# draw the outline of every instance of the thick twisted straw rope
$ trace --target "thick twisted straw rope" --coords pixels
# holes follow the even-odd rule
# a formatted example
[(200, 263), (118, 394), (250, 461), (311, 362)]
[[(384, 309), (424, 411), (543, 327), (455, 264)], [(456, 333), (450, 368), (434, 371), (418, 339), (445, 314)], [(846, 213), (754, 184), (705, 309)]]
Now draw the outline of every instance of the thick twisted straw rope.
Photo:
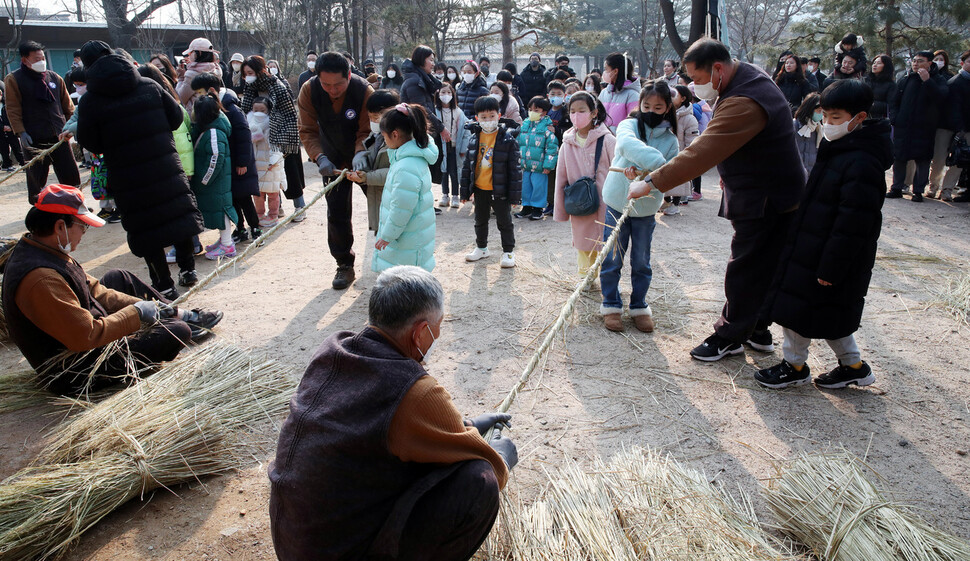
[(307, 209), (316, 203), (346, 177), (348, 170), (342, 170), (339, 175), (312, 198), (306, 205), (287, 217), (276, 225), (251, 242), (247, 249), (233, 258), (227, 259), (218, 265), (214, 271), (199, 281), (190, 289), (173, 301), (170, 305), (174, 307), (179, 305), (189, 298), (197, 293), (224, 270), (249, 256), (262, 244), (264, 240), (275, 234), (278, 230), (299, 216), (303, 215)]
[(24, 170), (38, 162), (50, 154), (64, 143), (64, 140), (60, 140), (49, 148), (42, 151), (28, 162), (22, 166), (18, 167), (15, 171), (9, 173), (0, 180), (0, 184), (5, 182), (18, 173)]

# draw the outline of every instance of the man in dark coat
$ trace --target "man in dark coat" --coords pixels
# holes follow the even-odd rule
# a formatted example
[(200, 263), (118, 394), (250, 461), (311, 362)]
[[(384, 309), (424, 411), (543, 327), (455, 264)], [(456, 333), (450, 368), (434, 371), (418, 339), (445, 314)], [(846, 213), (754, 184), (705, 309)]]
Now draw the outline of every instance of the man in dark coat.
[(896, 95), (890, 108), (890, 119), (894, 129), (893, 139), (894, 147), (893, 182), (886, 198), (901, 198), (906, 176), (907, 161), (913, 160), (917, 166), (913, 181), (913, 202), (922, 202), (924, 190), (928, 184), (931, 160), (933, 156), (936, 134), (939, 124), (939, 107), (947, 98), (947, 83), (933, 62), (933, 52), (921, 51), (915, 55), (912, 61), (912, 72), (899, 79), (896, 86)]
[(535, 52), (531, 54), (529, 63), (519, 74), (523, 83), (520, 90), (522, 99), (527, 103), (535, 96), (546, 96), (546, 86), (548, 82), (545, 78), (545, 74), (546, 68), (540, 62), (540, 57), (539, 53)]
[[(13, 132), (19, 136), (27, 160), (33, 159), (42, 151), (51, 147), (56, 143), (66, 121), (74, 113), (74, 107), (64, 80), (53, 71), (47, 69), (43, 46), (33, 41), (27, 41), (19, 46), (21, 67), (7, 75), (5, 79), (5, 109)], [(50, 167), (53, 167), (60, 184), (80, 186), (80, 174), (69, 143), (65, 142), (41, 161), (28, 168), (26, 174), (29, 203), (34, 204), (40, 191), (46, 185)]]
[(315, 75), (314, 69), (317, 57), (317, 53), (314, 51), (308, 51), (306, 55), (306, 61), (307, 69), (300, 74), (298, 78), (298, 83), (297, 92), (301, 89), (304, 83)]
[[(501, 433), (511, 418), (508, 414), (487, 414), (464, 421), (446, 392), (422, 367), (440, 334), (445, 292), (431, 273), (414, 266), (396, 266), (382, 272), (370, 294), (368, 327), (358, 333), (343, 331), (330, 336), (316, 352), (291, 403), (291, 411), (280, 432), (275, 461), (269, 467), (271, 490), (269, 514), (273, 541), (279, 561), (375, 559), (423, 559), (439, 561), (465, 561), (471, 558), (489, 533), (498, 511), (499, 494), (518, 458), (514, 443)], [(482, 437), (495, 428), (489, 441)]]
[(700, 39), (685, 52), (683, 63), (687, 72), (694, 81), (695, 95), (710, 102), (717, 98), (713, 115), (704, 134), (647, 178), (646, 183), (631, 187), (630, 198), (644, 196), (653, 187), (666, 192), (693, 179), (701, 172), (716, 165), (721, 178), (722, 194), (719, 215), (730, 220), (734, 230), (730, 256), (725, 275), (725, 304), (711, 336), (690, 352), (693, 359), (715, 361), (727, 356), (743, 353), (743, 343), (761, 352), (772, 352), (774, 348), (763, 306), (790, 223), (804, 190), (805, 175), (794, 136), (789, 105), (781, 91), (761, 69), (748, 63), (735, 61), (722, 43), (711, 39)]
[[(953, 104), (952, 110), (954, 113), (953, 120), (955, 132), (970, 143), (970, 49), (961, 54), (961, 70), (948, 82), (950, 98)], [(960, 176), (967, 170), (959, 166), (951, 166), (944, 177), (943, 186), (944, 192), (949, 193), (955, 187)], [(952, 198), (956, 202), (970, 202), (970, 189)]]
[(555, 66), (547, 71), (544, 75), (547, 84), (555, 78), (555, 74), (559, 71), (564, 71), (571, 77), (575, 77), (576, 75), (575, 71), (569, 67), (569, 58), (565, 55), (559, 55), (555, 60)]
[(762, 385), (773, 389), (811, 382), (810, 369), (806, 363), (811, 339), (825, 339), (839, 359), (839, 367), (815, 379), (817, 386), (832, 389), (843, 388), (850, 384), (869, 385), (875, 381), (871, 369), (862, 359), (853, 335), (859, 328), (880, 234), (886, 169), (892, 164), (892, 148), (888, 120), (865, 120), (873, 98), (868, 84), (853, 80), (841, 80), (824, 92), (821, 101), (827, 128), (843, 124), (845, 129), (826, 132), (808, 182), (805, 197), (796, 213), (774, 281), (769, 317), (785, 328), (784, 360), (776, 366), (758, 371), (754, 378)]
[(810, 58), (808, 68), (809, 72), (813, 74), (818, 84), (820, 89), (822, 85), (826, 81), (827, 75), (822, 72), (820, 68), (821, 60), (818, 56), (813, 56), (815, 57)]
[(81, 101), (77, 132), (77, 141), (90, 152), (104, 154), (104, 163), (108, 173), (108, 190), (115, 200), (128, 236), (129, 248), (134, 255), (145, 258), (153, 286), (168, 298), (173, 299), (179, 295), (166, 263), (165, 247), (174, 245), (181, 276), (195, 272), (192, 237), (204, 231), (202, 219), (176, 150), (172, 132), (183, 124), (182, 106), (154, 81), (140, 76), (129, 59), (119, 54), (112, 54), (109, 45), (99, 41), (90, 41), (82, 47), (82, 57), (86, 70), (88, 91)]

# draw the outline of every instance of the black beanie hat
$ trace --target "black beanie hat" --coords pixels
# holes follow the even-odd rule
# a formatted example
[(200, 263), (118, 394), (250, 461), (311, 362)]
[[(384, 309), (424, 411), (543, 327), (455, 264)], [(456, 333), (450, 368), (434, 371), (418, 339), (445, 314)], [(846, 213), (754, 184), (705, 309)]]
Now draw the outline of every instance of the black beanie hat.
[(105, 42), (96, 40), (92, 40), (85, 43), (80, 50), (81, 61), (85, 67), (90, 67), (101, 57), (112, 53), (110, 46)]

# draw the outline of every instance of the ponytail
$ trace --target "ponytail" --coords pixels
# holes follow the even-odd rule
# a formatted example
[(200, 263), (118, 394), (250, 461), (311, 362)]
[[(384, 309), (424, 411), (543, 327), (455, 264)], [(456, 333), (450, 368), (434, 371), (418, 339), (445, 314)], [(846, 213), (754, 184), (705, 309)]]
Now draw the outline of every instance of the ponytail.
[(425, 148), (429, 145), (428, 120), (425, 108), (418, 104), (412, 104), (400, 103), (385, 113), (381, 119), (380, 126), (381, 131), (388, 134), (396, 130), (408, 133), (420, 148)]

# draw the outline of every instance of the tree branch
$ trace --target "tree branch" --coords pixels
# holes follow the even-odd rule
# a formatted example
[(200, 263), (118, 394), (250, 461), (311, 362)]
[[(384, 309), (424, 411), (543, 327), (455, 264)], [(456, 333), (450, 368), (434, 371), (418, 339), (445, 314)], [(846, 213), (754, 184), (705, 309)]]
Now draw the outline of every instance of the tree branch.
[(142, 11), (138, 12), (130, 22), (136, 27), (138, 27), (148, 19), (149, 19), (154, 12), (163, 7), (174, 3), (176, 0), (152, 0)]

